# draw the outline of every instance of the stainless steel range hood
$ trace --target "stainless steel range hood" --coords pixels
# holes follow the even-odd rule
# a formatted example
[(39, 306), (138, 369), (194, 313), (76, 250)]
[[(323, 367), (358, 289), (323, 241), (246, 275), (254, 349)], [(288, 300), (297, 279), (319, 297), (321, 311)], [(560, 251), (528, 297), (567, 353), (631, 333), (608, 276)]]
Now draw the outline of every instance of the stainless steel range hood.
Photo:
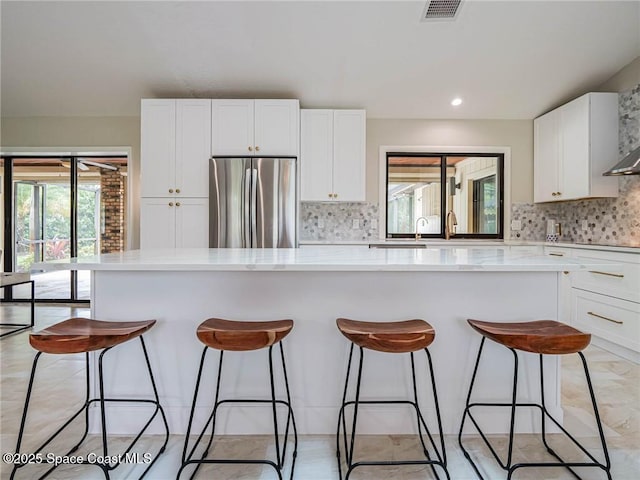
[(625, 175), (636, 175), (640, 174), (640, 146), (627, 155), (619, 162), (615, 165), (609, 170), (603, 174), (604, 176)]

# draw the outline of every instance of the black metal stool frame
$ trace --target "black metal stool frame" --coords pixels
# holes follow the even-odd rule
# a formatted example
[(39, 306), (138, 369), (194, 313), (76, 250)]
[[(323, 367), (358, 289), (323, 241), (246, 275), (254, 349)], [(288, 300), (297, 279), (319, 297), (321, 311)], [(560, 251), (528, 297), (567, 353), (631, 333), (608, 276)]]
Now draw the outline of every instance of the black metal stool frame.
[[(541, 404), (517, 402), (518, 355), (515, 349), (507, 347), (514, 354), (514, 367), (512, 397), (512, 403), (495, 403), (477, 402), (471, 403), (471, 397), (486, 337), (482, 337), (472, 377), (462, 421), (458, 437), (458, 442), (465, 456), (480, 479), (484, 478), (468, 452), (463, 446), (462, 435), (467, 415), (503, 471), (508, 471), (507, 480), (511, 479), (513, 474), (517, 469), (530, 467), (549, 468), (563, 467), (568, 469), (576, 479), (582, 480), (572, 467), (598, 467), (606, 473), (608, 480), (612, 480), (610, 469), (611, 465), (607, 447), (588, 368), (583, 352), (577, 352), (581, 359), (583, 366), (604, 456), (604, 464), (599, 461), (564, 428), (548, 411), (545, 404), (544, 385), (543, 354), (539, 354), (541, 398)], [(541, 437), (547, 452), (556, 458), (559, 462), (550, 462), (512, 463), (516, 407), (533, 407), (539, 409), (541, 413)], [(507, 459), (503, 462), (471, 413), (471, 409), (476, 406), (491, 407), (511, 407), (511, 412)], [(548, 444), (546, 438), (546, 421), (547, 417), (585, 454), (590, 458), (593, 462), (568, 462), (562, 459)]]
[[(436, 479), (440, 479), (435, 467), (440, 466), (449, 480), (450, 478), (447, 468), (446, 453), (433, 367), (430, 353), (428, 349), (424, 348), (428, 361), (431, 384), (434, 396), (434, 402), (440, 439), (440, 451), (437, 447), (419, 407), (416, 380), (414, 352), (410, 352), (413, 390), (414, 397), (413, 401), (407, 400), (388, 400), (384, 401), (368, 400), (360, 400), (360, 392), (364, 355), (363, 347), (358, 348), (360, 353), (356, 386), (355, 399), (351, 401), (346, 401), (355, 343), (351, 343), (342, 403), (339, 413), (338, 424), (336, 436), (336, 454), (338, 463), (339, 479), (343, 479), (340, 440), (340, 433), (342, 429), (347, 470), (344, 480), (348, 480), (353, 470), (359, 467), (390, 466), (419, 465), (430, 465)], [(353, 456), (355, 443), (358, 408), (360, 404), (380, 404), (384, 405), (395, 404), (414, 406), (418, 427), (418, 435), (427, 460), (385, 461), (363, 461), (353, 462)], [(347, 428), (345, 416), (345, 408), (351, 405), (354, 407), (353, 420), (351, 432), (350, 445), (347, 439)], [(423, 427), (427, 435), (437, 458), (433, 460), (430, 455), (422, 431)]]
[(34, 327), (35, 313), (35, 284), (34, 280), (28, 280), (22, 282), (12, 283), (8, 285), (3, 285), (1, 288), (3, 289), (23, 284), (30, 283), (31, 292), (30, 307), (30, 324), (2, 323), (0, 323), (0, 327), (17, 327), (1, 334), (0, 333), (0, 338), (20, 332)]
[[(297, 430), (291, 404), (290, 391), (282, 342), (278, 342), (280, 349), (280, 356), (285, 386), (287, 401), (276, 399), (273, 362), (273, 345), (269, 346), (268, 354), (269, 360), (269, 370), (271, 393), (271, 399), (266, 400), (254, 399), (227, 399), (219, 400), (220, 386), (221, 381), (224, 350), (220, 350), (214, 404), (212, 412), (195, 442), (189, 453), (187, 454), (189, 442), (202, 374), (206, 355), (210, 347), (205, 346), (202, 353), (194, 394), (192, 406), (182, 455), (182, 463), (176, 478), (179, 479), (184, 469), (191, 464), (197, 466), (189, 478), (193, 479), (202, 464), (264, 464), (274, 468), (278, 476), (279, 480), (283, 480), (282, 473), (285, 459), (290, 425), (293, 429), (294, 441), (290, 479), (293, 479), (297, 454)], [(210, 459), (206, 458), (213, 443), (218, 407), (227, 403), (267, 403), (272, 405), (276, 454), (276, 461), (265, 459)], [(277, 404), (287, 407), (287, 420), (284, 435), (284, 441), (281, 453), (280, 446), (277, 413)], [(193, 459), (195, 451), (206, 432), (211, 423), (211, 434), (207, 445), (200, 459)]]
[[(98, 362), (99, 398), (90, 399), (90, 369), (89, 352), (85, 352), (86, 364), (86, 395), (84, 405), (74, 414), (31, 455), (37, 455), (73, 421), (84, 411), (85, 415), (85, 429), (80, 441), (63, 456), (68, 456), (77, 451), (88, 435), (89, 423), (89, 409), (90, 405), (97, 402), (100, 406), (101, 420), (101, 432), (104, 457), (109, 457), (108, 450), (106, 423), (105, 403), (110, 402), (133, 403), (153, 403), (156, 407), (150, 418), (125, 451), (120, 454), (122, 459), (129, 453), (160, 411), (163, 420), (166, 433), (164, 442), (158, 453), (153, 459), (139, 478), (143, 478), (159, 457), (165, 450), (169, 437), (169, 429), (166, 417), (160, 402), (144, 339), (140, 336), (140, 340), (150, 378), (155, 400), (147, 399), (123, 399), (105, 398), (103, 376), (103, 356), (114, 347), (105, 348), (99, 353)], [(38, 361), (43, 352), (38, 352), (34, 358), (16, 448), (16, 452), (19, 453), (21, 445)], [(109, 472), (119, 466), (121, 462), (111, 464), (90, 462), (86, 461), (77, 463), (101, 467), (106, 479), (110, 478)], [(9, 479), (13, 479), (18, 469), (27, 464), (15, 464)], [(55, 465), (38, 478), (44, 479), (58, 467)], [(47, 464), (46, 458), (42, 463)]]

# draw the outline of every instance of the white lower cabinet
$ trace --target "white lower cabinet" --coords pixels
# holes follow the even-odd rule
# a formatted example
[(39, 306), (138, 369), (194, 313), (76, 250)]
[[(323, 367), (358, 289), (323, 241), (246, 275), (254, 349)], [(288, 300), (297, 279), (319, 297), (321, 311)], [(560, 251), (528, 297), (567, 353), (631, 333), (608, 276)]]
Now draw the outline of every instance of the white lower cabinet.
[(640, 255), (635, 253), (568, 248), (544, 247), (547, 254), (561, 254), (586, 264), (600, 264), (585, 270), (570, 272), (570, 282), (561, 282), (559, 297), (561, 305), (567, 305), (560, 320), (568, 322), (577, 328), (593, 335), (592, 343), (630, 360), (640, 363)]
[(586, 331), (613, 343), (640, 353), (640, 304), (578, 289), (572, 288), (572, 323), (576, 328)]
[(208, 198), (181, 198), (166, 197), (162, 198), (141, 198), (140, 249), (159, 248), (207, 248), (209, 243), (208, 220)]

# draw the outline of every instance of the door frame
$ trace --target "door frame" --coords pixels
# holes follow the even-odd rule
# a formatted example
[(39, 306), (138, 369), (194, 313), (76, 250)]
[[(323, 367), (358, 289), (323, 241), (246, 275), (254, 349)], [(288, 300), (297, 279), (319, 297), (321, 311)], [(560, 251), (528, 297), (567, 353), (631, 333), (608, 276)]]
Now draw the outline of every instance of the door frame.
[[(24, 157), (77, 157), (100, 156), (127, 156), (127, 195), (125, 208), (127, 215), (126, 227), (128, 234), (126, 240), (125, 250), (131, 249), (134, 241), (133, 229), (138, 219), (138, 215), (135, 215), (139, 208), (139, 203), (137, 199), (137, 189), (133, 191), (134, 185), (133, 179), (137, 177), (137, 169), (132, 160), (132, 147), (12, 147), (0, 151), (0, 156), (13, 159)], [(13, 175), (4, 175), (4, 170), (0, 174), (3, 183), (0, 189), (3, 193), (2, 206), (0, 210), (0, 222), (2, 226), (0, 230), (0, 244), (4, 247), (7, 242), (5, 235), (11, 234), (11, 243), (13, 239), (13, 232), (8, 232), (8, 223), (11, 224), (13, 212), (8, 211), (8, 206), (13, 204), (13, 200), (6, 202), (7, 194), (13, 191)], [(3, 257), (0, 267), (0, 271), (5, 271), (5, 267), (13, 263), (13, 247), (7, 252), (3, 252)], [(75, 165), (72, 164), (71, 179), (72, 188), (76, 181), (76, 172)], [(19, 300), (12, 300), (12, 289), (8, 287), (5, 291), (5, 299), (15, 301)], [(77, 282), (73, 279), (71, 286), (73, 290)], [(71, 271), (71, 277), (77, 276), (77, 272)], [(72, 219), (72, 230), (77, 227)], [(53, 299), (47, 299), (47, 302), (57, 302)], [(87, 302), (82, 300), (75, 300), (74, 302)], [(77, 252), (71, 252), (73, 256)], [(74, 291), (70, 295), (74, 297)]]

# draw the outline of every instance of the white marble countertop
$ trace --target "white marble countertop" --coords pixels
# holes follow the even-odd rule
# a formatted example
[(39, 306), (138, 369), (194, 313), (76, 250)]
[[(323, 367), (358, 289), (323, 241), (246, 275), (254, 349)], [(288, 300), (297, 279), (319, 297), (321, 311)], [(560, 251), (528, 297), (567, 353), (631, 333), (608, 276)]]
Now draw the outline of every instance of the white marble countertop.
[(164, 249), (136, 250), (34, 264), (31, 270), (159, 271), (455, 271), (464, 272), (477, 271), (481, 272), (502, 271), (575, 271), (605, 265), (596, 261), (586, 264), (568, 258), (537, 255), (527, 251), (506, 247), (480, 248), (451, 246), (419, 249), (358, 249), (336, 246), (311, 246), (299, 249)]
[(582, 244), (566, 242), (557, 242), (510, 240), (456, 239), (451, 240), (437, 239), (421, 239), (417, 241), (410, 239), (377, 239), (353, 241), (317, 241), (305, 240), (299, 242), (301, 246), (367, 246), (371, 244), (404, 245), (415, 243), (420, 245), (449, 247), (474, 246), (482, 247), (491, 246), (540, 246), (570, 248), (607, 251), (640, 254), (640, 247), (612, 245)]

